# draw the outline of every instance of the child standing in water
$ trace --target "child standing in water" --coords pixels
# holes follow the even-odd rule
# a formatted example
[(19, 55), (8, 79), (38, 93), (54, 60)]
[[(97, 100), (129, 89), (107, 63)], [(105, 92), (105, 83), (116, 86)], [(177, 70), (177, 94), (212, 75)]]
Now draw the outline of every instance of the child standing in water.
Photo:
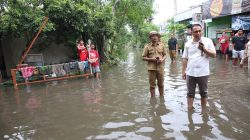
[(90, 56), (89, 60), (90, 64), (91, 62), (92, 70), (96, 78), (99, 78), (100, 69), (99, 62), (99, 55), (97, 50), (95, 50), (95, 45), (91, 44), (93, 45), (90, 45), (91, 48), (89, 58)]
[(76, 47), (77, 47), (78, 52), (80, 61), (87, 61), (88, 57), (88, 52), (85, 46), (84, 45), (84, 44), (83, 40), (79, 40), (79, 42)]

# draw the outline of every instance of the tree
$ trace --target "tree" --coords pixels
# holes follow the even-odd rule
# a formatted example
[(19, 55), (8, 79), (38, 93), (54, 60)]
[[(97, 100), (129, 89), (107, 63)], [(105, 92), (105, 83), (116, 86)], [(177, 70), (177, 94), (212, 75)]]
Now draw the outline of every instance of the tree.
[(6, 7), (1, 9), (2, 13), (1, 12), (0, 27), (0, 32), (3, 36), (1, 37), (15, 37), (26, 38), (27, 46), (31, 39), (38, 30), (45, 16), (49, 16), (49, 21), (46, 26), (39, 38), (45, 42), (52, 42), (63, 43), (73, 47), (71, 48), (75, 49), (75, 44), (77, 39), (82, 38), (87, 42), (88, 39), (99, 40), (97, 35), (100, 35), (109, 37), (112, 33), (111, 29), (112, 29), (111, 25), (112, 15), (110, 6), (106, 6), (102, 7), (95, 3), (100, 3), (100, 1), (84, 0), (73, 1), (71, 0), (29, 0), (17, 0), (15, 1), (9, 0), (1, 3), (1, 7)]
[(139, 29), (138, 41), (139, 39), (140, 41), (141, 46), (143, 46), (147, 43), (149, 42), (149, 38), (148, 35), (149, 37), (149, 32), (154, 31), (159, 31), (159, 27), (151, 23), (147, 23), (147, 22), (143, 24)]
[[(0, 26), (1, 26), (0, 31), (0, 32), (3, 36), (10, 37), (26, 37), (28, 41), (33, 35), (33, 34), (39, 30), (40, 25), (44, 19), (45, 15), (44, 10), (43, 12), (42, 7), (38, 6), (39, 5), (37, 2), (17, 1), (19, 0), (14, 1), (8, 0), (10, 1), (3, 1), (3, 3), (1, 3), (1, 7), (3, 7), (1, 11)], [(49, 22), (46, 26), (44, 30), (45, 33), (54, 29), (54, 27), (53, 23)]]
[(178, 43), (181, 49), (182, 47), (183, 49), (184, 45), (183, 35), (187, 27), (187, 25), (185, 24), (175, 23), (173, 18), (172, 18), (167, 21), (167, 25), (166, 29), (167, 29), (166, 35), (165, 33), (162, 39), (166, 42), (169, 40), (171, 34), (175, 34), (175, 36), (179, 36)]
[[(0, 32), (1, 38), (8, 37), (8, 38), (13, 37), (25, 38), (28, 46), (28, 44), (38, 30), (45, 16), (49, 17), (49, 21), (39, 39), (44, 43), (56, 42), (65, 44), (72, 47), (75, 51), (75, 44), (77, 39), (82, 38), (86, 44), (89, 38), (97, 47), (102, 60), (110, 56), (104, 54), (109, 54), (113, 57), (119, 57), (124, 48), (132, 37), (127, 27), (130, 27), (134, 33), (139, 33), (139, 29), (144, 24), (145, 20), (152, 16), (153, 11), (152, 8), (152, 0), (143, 0), (145, 1), (137, 0), (2, 0), (0, 3), (0, 10), (1, 14), (0, 21)], [(43, 46), (49, 46), (48, 44)], [(117, 53), (117, 55), (112, 53)], [(110, 51), (110, 53), (106, 52)]]
[[(147, 19), (152, 16), (153, 12), (153, 6), (152, 8), (153, 2), (152, 0), (143, 0), (145, 1), (137, 0), (114, 0), (113, 5), (113, 13), (115, 16), (114, 21), (115, 25), (114, 28), (114, 35), (112, 39), (111, 50), (111, 55), (114, 49), (118, 42), (116, 41), (122, 39), (117, 39), (121, 36), (118, 34), (124, 34), (124, 28), (121, 28), (127, 25), (133, 30), (131, 31), (137, 36), (132, 36), (134, 37), (138, 37), (139, 33), (138, 35), (140, 26), (142, 26), (146, 20)], [(118, 46), (118, 47), (120, 50), (122, 46)]]
[(185, 24), (175, 23), (173, 18), (172, 18), (168, 20), (167, 23), (167, 33), (170, 34), (175, 34), (175, 33), (179, 34), (184, 32), (186, 28), (186, 25)]

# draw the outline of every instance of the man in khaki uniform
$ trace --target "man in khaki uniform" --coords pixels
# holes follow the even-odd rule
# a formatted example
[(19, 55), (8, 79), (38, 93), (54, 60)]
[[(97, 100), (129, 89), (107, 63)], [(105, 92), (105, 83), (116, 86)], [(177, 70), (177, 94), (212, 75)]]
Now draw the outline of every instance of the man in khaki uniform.
[(159, 90), (160, 96), (163, 96), (164, 92), (164, 64), (166, 57), (166, 50), (165, 45), (161, 42), (160, 41), (160, 35), (159, 33), (155, 31), (151, 31), (149, 34), (149, 37), (151, 41), (151, 43), (150, 43), (145, 46), (142, 54), (143, 60), (148, 62), (148, 69), (149, 77), (150, 89), (151, 97), (154, 97), (155, 95), (155, 91), (156, 81), (157, 79), (157, 83)]

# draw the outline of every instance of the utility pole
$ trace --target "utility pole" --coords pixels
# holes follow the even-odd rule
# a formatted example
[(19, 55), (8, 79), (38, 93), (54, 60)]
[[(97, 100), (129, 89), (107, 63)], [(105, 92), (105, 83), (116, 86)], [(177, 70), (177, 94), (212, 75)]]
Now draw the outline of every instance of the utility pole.
[[(174, 0), (174, 16), (176, 16), (177, 12), (177, 0)], [(176, 38), (176, 26), (174, 21), (174, 32)]]
[(177, 13), (177, 0), (174, 0), (174, 15), (178, 14)]
[[(177, 14), (177, 0), (174, 0), (174, 16), (178, 15)], [(174, 20), (174, 35), (176, 39), (178, 40), (178, 39), (176, 28), (176, 24)], [(179, 51), (179, 47), (176, 48), (178, 48), (177, 53), (177, 55)], [(177, 42), (178, 42), (179, 41), (177, 41)]]

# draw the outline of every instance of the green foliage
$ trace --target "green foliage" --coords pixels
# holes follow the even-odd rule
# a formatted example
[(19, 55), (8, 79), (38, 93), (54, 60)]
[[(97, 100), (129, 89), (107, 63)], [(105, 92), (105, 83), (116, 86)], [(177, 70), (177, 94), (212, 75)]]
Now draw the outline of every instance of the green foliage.
[[(5, 3), (1, 3), (1, 5), (6, 8), (2, 8), (1, 16), (0, 21), (0, 33), (4, 36), (8, 36), (8, 37), (12, 36), (17, 37), (31, 36), (32, 35), (39, 30), (39, 27), (44, 19), (45, 15), (44, 12), (41, 7), (35, 5), (38, 5), (36, 1), (30, 1), (30, 2), (19, 0), (15, 0), (17, 1), (5, 1)], [(45, 26), (44, 32), (46, 32), (50, 31), (54, 29), (54, 24), (50, 22)]]
[(167, 23), (167, 28), (166, 26), (167, 31), (166, 34), (163, 35), (162, 40), (165, 42), (167, 42), (169, 39), (171, 35), (172, 34), (176, 34), (177, 37), (177, 35), (179, 36), (178, 39), (179, 37), (178, 44), (180, 48), (183, 48), (184, 46), (184, 42), (182, 38), (183, 35), (186, 29), (187, 25), (185, 24), (175, 23), (173, 18), (172, 18), (168, 20)]
[(138, 41), (139, 39), (140, 41), (141, 47), (148, 43), (149, 43), (149, 32), (154, 31), (159, 31), (159, 27), (151, 23), (147, 23), (147, 22), (143, 24), (139, 29)]
[[(141, 41), (141, 38), (139, 34), (140, 27), (144, 24), (147, 19), (151, 17), (153, 13), (153, 6), (152, 8), (153, 2), (154, 1), (150, 0), (114, 0), (112, 4), (114, 17), (113, 19), (114, 27), (114, 34), (112, 38), (111, 37), (111, 42), (109, 46), (109, 49), (112, 55), (117, 56), (115, 55), (122, 56), (124, 59), (123, 55), (124, 55), (126, 51), (125, 47), (129, 45), (131, 45), (132, 40), (135, 40), (135, 42), (139, 40)], [(128, 27), (132, 30), (130, 33), (126, 27)]]
[(167, 23), (167, 33), (170, 34), (174, 34), (176, 32), (178, 34), (183, 33), (185, 31), (186, 27), (186, 25), (184, 24), (175, 23), (173, 18), (172, 18), (168, 20)]
[(162, 35), (161, 40), (161, 41), (165, 43), (168, 42), (169, 37), (170, 39), (170, 34), (168, 33), (166, 33)]

